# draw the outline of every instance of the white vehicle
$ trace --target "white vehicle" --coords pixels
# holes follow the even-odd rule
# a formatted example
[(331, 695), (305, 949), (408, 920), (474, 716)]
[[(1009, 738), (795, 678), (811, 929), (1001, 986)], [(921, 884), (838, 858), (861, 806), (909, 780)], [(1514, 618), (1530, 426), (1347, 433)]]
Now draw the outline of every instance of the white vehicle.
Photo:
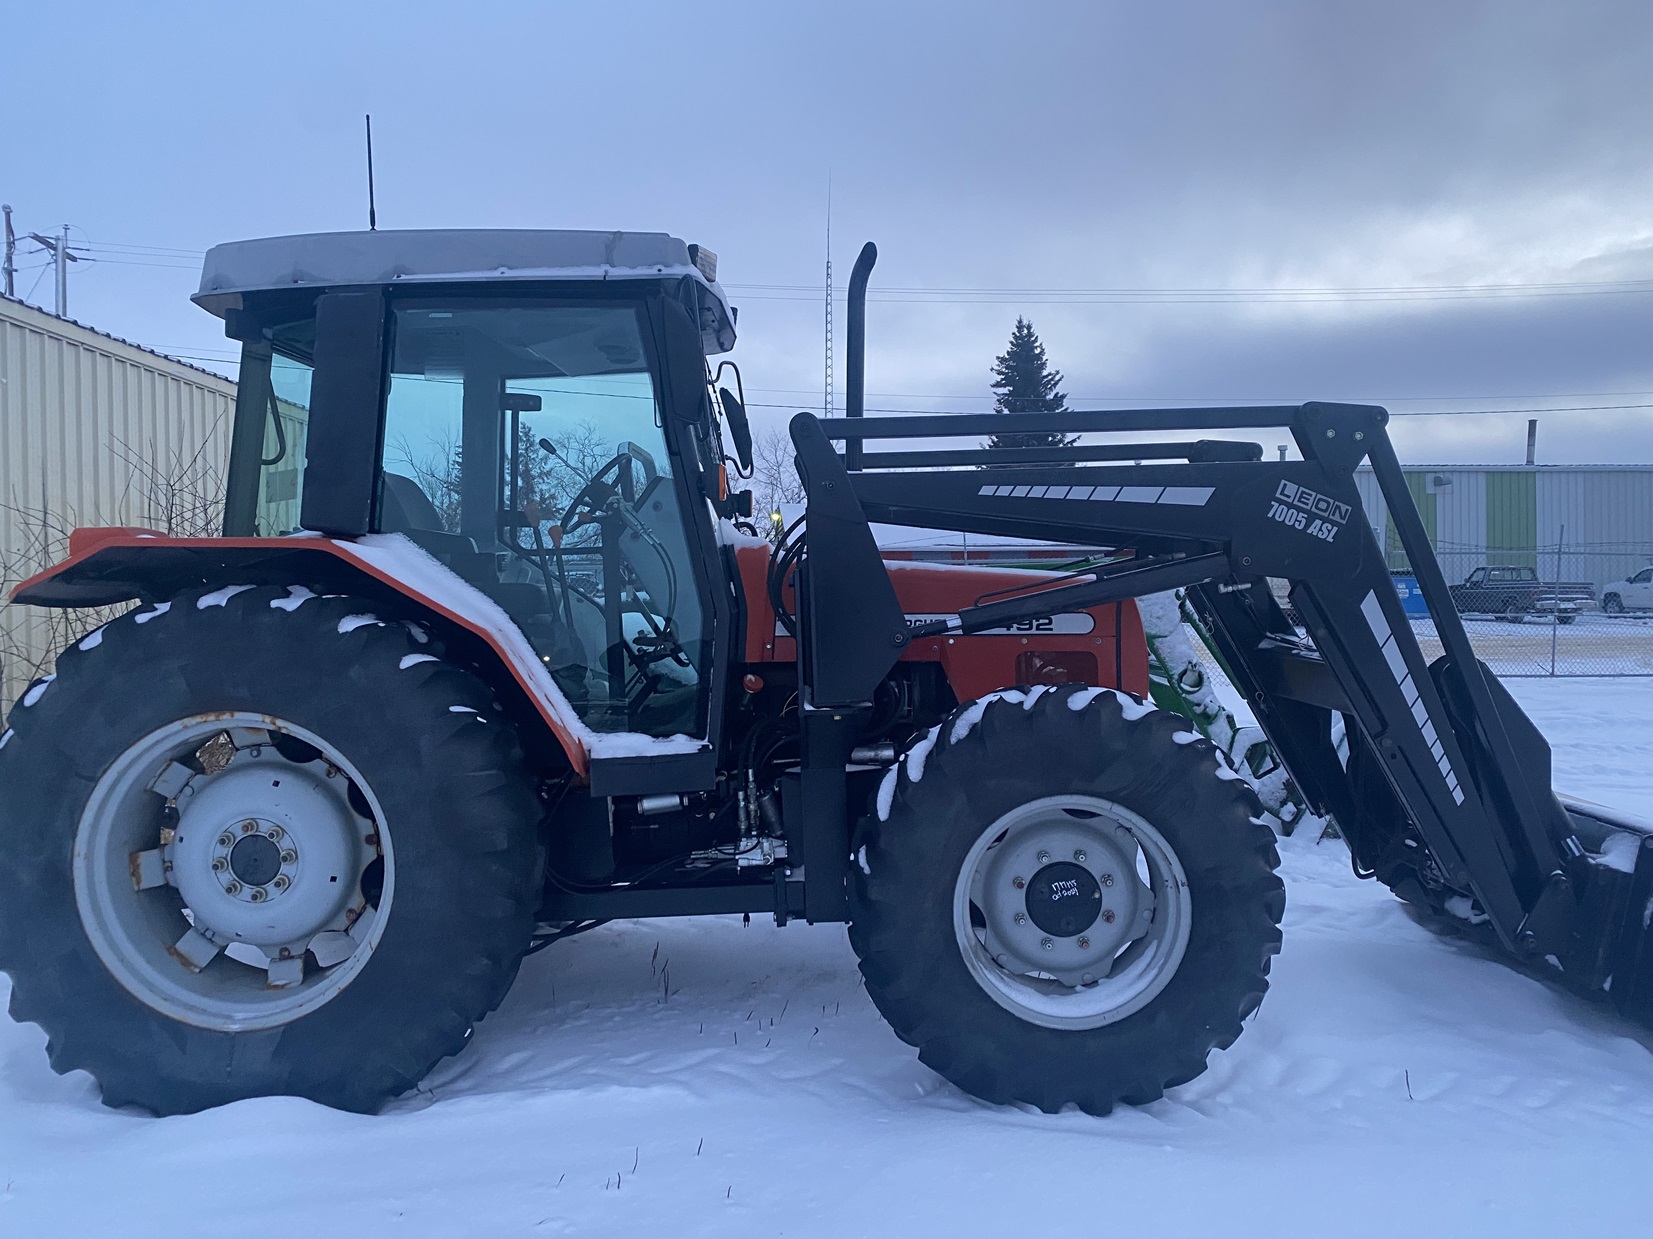
[(1602, 610), (1609, 614), (1621, 614), (1627, 611), (1640, 610), (1653, 610), (1653, 566), (1648, 566), (1622, 581), (1611, 583), (1602, 588)]

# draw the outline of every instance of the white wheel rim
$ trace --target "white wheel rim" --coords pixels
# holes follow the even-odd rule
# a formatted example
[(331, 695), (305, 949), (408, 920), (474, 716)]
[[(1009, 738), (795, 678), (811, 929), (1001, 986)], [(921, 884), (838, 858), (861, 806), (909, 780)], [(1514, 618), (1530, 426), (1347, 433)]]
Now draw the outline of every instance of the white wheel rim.
[(340, 753), (312, 732), (270, 716), (236, 712), (191, 716), (151, 733), (120, 753), (97, 782), (78, 824), (73, 860), (75, 895), (83, 928), (104, 966), (129, 993), (154, 1010), (194, 1026), (233, 1032), (283, 1026), (325, 1005), (357, 977), (382, 936), (394, 895), (394, 864), (383, 812), (369, 785)]
[(954, 885), (953, 918), (956, 940), (971, 976), (996, 1003), (1027, 1022), (1054, 1029), (1085, 1030), (1117, 1022), (1141, 1010), (1166, 988), (1183, 960), (1191, 933), (1192, 911), (1186, 872), (1161, 832), (1130, 809), (1097, 797), (1070, 795), (1035, 800), (1008, 812), (983, 831), (967, 855)]

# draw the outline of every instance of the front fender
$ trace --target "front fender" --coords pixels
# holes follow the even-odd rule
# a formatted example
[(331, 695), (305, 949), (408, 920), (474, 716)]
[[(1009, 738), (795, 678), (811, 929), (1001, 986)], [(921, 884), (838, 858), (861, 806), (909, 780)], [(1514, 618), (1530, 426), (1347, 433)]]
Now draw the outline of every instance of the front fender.
[(521, 727), (526, 749), (536, 750), (535, 737), (548, 728), (577, 775), (588, 773), (592, 735), (553, 682), (524, 635), (497, 605), (400, 535), (372, 535), (352, 541), (317, 536), (274, 538), (176, 538), (133, 528), (80, 529), (71, 534), (69, 558), (21, 583), (11, 592), (12, 603), (57, 608), (108, 606), (131, 601), (160, 602), (189, 590), (235, 584), (309, 587), (396, 604), (437, 628), (445, 642), (480, 671)]

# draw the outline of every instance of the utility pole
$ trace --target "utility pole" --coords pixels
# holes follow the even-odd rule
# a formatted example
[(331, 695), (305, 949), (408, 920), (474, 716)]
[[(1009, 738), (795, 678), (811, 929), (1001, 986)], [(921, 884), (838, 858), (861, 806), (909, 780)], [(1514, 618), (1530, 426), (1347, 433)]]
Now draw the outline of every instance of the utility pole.
[(58, 238), (49, 237), (35, 232), (27, 235), (51, 254), (55, 268), (55, 313), (57, 317), (67, 318), (67, 263), (82, 260), (71, 251), (69, 240), (69, 225), (63, 224)]
[(57, 317), (67, 318), (67, 265), (71, 258), (69, 250), (69, 226), (65, 223), (61, 228), (60, 239), (56, 254), (56, 293)]
[(4, 216), (4, 248), (3, 277), (4, 295), (8, 298), (15, 298), (15, 263), (14, 259), (16, 242), (12, 220), (12, 207), (8, 204), (2, 204), (0, 210)]

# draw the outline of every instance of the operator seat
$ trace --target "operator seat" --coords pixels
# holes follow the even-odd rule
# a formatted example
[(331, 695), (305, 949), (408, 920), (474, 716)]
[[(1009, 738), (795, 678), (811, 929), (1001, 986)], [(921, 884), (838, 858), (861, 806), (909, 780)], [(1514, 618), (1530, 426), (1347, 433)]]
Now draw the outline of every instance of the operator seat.
[(491, 586), (498, 580), (493, 557), (480, 552), (470, 537), (446, 531), (440, 512), (414, 479), (387, 471), (383, 475), (379, 521), (380, 532), (401, 534), (473, 585)]

